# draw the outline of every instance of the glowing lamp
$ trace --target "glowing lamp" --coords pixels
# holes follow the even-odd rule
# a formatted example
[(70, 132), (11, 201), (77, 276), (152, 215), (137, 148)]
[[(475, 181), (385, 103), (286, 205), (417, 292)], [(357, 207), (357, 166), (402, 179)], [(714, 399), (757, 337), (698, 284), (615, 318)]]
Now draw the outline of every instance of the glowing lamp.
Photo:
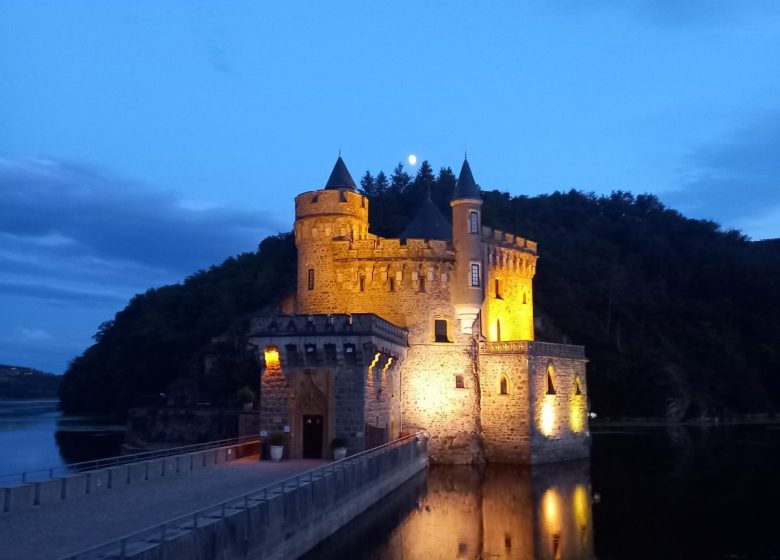
[(264, 357), (267, 371), (277, 371), (281, 370), (279, 354), (278, 348), (275, 346), (267, 346), (264, 351)]

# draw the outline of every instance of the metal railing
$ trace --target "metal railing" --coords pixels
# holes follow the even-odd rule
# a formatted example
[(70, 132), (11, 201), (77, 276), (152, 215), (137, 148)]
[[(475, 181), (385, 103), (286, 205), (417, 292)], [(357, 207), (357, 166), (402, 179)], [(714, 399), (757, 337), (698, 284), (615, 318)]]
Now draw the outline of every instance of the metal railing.
[(110, 467), (135, 463), (143, 461), (227, 446), (258, 441), (258, 436), (245, 436), (240, 437), (157, 450), (88, 461), (0, 475), (0, 487), (33, 482), (39, 482), (70, 474), (85, 472)]
[(282, 480), (274, 482), (236, 497), (186, 514), (108, 542), (61, 558), (60, 560), (94, 560), (123, 559), (139, 550), (161, 544), (187, 532), (197, 529), (215, 521), (222, 520), (234, 513), (248, 509), (254, 505), (306, 484), (311, 484), (315, 479), (375, 456), (420, 440), (429, 437), (424, 431), (397, 439), (388, 443), (327, 464), (322, 466), (307, 470)]

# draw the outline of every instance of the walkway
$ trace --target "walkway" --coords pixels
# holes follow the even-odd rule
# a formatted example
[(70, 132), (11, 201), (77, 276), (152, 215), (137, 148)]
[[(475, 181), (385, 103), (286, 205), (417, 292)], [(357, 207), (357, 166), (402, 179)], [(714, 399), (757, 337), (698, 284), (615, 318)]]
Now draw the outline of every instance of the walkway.
[(0, 515), (0, 560), (52, 560), (102, 543), (231, 498), (326, 463), (322, 460), (302, 460), (274, 463), (265, 461), (259, 462), (255, 456), (212, 467), (170, 477), (147, 481), (140, 485), (127, 487), (47, 506), (41, 509), (16, 514)]

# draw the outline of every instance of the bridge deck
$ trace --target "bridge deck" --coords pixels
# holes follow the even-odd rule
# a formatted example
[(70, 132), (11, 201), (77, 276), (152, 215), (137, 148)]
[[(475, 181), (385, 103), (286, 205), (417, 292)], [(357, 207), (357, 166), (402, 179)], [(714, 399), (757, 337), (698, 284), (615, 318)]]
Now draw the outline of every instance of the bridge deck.
[(36, 510), (0, 516), (0, 560), (20, 560), (53, 559), (105, 542), (228, 499), (326, 463), (322, 460), (302, 460), (274, 463), (265, 461), (259, 462), (255, 456), (209, 468), (159, 479), (74, 500), (68, 500)]

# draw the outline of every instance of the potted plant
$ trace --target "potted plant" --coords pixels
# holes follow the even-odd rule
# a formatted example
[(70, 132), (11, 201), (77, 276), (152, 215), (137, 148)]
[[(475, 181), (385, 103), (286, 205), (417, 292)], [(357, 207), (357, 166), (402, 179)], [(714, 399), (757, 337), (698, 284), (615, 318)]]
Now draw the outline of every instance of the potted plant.
[(347, 442), (346, 438), (342, 437), (335, 437), (331, 443), (331, 447), (333, 451), (334, 460), (340, 460), (345, 458), (347, 450), (346, 448)]
[(255, 400), (255, 394), (253, 390), (248, 386), (242, 386), (237, 392), (237, 398), (242, 405), (243, 411), (251, 411)]
[(286, 441), (286, 434), (283, 432), (273, 432), (268, 436), (268, 441), (270, 448), (271, 461), (278, 462), (282, 459), (284, 448)]

